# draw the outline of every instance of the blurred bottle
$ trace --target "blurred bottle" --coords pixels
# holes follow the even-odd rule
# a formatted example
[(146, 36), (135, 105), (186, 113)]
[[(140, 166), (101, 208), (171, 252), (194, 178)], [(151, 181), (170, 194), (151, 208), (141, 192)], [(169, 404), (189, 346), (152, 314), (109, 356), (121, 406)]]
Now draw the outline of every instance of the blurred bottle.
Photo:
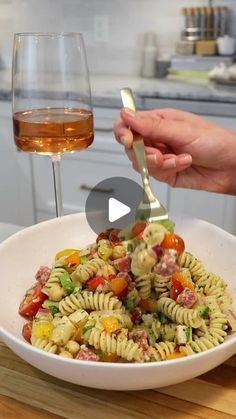
[(156, 69), (157, 48), (156, 45), (156, 33), (154, 32), (146, 32), (144, 35), (144, 44), (142, 54), (141, 76), (146, 77), (155, 77)]

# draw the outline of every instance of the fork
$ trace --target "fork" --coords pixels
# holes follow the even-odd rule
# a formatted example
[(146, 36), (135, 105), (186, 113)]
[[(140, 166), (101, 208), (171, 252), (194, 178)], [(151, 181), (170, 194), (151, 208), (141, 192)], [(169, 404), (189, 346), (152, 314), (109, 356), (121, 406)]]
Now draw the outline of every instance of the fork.
[[(144, 219), (150, 221), (150, 222), (155, 221), (167, 220), (169, 217), (166, 209), (154, 195), (151, 188), (146, 160), (145, 150), (144, 145), (143, 137), (138, 133), (133, 131), (133, 145), (132, 145), (136, 158), (140, 174), (142, 179), (143, 189), (143, 197), (136, 211), (136, 219)], [(131, 88), (121, 88), (121, 94), (122, 102), (124, 107), (136, 111), (136, 107), (134, 97)]]

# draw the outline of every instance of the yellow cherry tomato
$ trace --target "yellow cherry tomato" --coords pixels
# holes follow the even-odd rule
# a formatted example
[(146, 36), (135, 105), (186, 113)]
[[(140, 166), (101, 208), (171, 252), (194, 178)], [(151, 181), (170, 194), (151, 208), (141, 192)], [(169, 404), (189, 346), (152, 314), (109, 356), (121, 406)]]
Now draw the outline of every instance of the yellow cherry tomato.
[(56, 261), (62, 258), (65, 258), (73, 254), (74, 254), (78, 253), (79, 255), (79, 250), (77, 249), (71, 249), (67, 248), (69, 249), (64, 249), (56, 253), (55, 258)]
[(33, 325), (33, 329), (32, 334), (36, 337), (40, 339), (46, 339), (50, 338), (52, 331), (53, 328), (52, 323), (46, 321), (44, 322), (40, 322)]
[(175, 352), (170, 354), (166, 357), (166, 361), (167, 360), (175, 359), (186, 356), (186, 354), (182, 352)]
[(120, 323), (119, 322), (116, 317), (112, 316), (109, 316), (102, 319), (101, 322), (104, 328), (107, 333), (112, 333), (120, 329), (121, 327)]

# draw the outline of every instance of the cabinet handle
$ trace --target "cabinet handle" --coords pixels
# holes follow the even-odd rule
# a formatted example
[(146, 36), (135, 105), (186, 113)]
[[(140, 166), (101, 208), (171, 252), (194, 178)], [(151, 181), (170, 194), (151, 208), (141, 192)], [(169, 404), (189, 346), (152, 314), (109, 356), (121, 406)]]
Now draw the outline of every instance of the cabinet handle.
[(96, 192), (110, 194), (114, 192), (114, 189), (112, 188), (105, 188), (95, 187), (84, 184), (82, 184), (81, 186), (80, 184), (80, 189), (83, 190), (90, 191), (92, 190)]

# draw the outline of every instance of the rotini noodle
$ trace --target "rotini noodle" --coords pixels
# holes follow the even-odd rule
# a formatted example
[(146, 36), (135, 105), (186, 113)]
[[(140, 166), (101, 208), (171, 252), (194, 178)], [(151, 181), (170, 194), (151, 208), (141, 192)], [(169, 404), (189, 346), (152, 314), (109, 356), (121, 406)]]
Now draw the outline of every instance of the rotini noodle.
[(164, 297), (163, 297), (158, 300), (158, 310), (162, 312), (174, 322), (180, 324), (181, 324), (195, 328), (199, 328), (201, 326), (202, 322), (202, 321), (197, 311), (192, 309), (184, 308), (180, 305), (170, 298)]
[(150, 347), (149, 348), (150, 353), (152, 358), (157, 361), (161, 361), (165, 360), (168, 356), (174, 353), (175, 349), (175, 343), (169, 342), (159, 342), (161, 343), (156, 343), (154, 346)]
[(92, 346), (96, 349), (100, 349), (105, 353), (115, 354), (129, 361), (142, 361), (142, 355), (141, 350), (138, 344), (133, 341), (132, 339), (128, 339), (124, 337), (120, 337), (113, 334), (109, 334), (94, 327), (84, 334), (84, 339)]
[(110, 292), (106, 294), (97, 292), (93, 293), (92, 291), (86, 291), (86, 290), (76, 295), (76, 296), (72, 294), (66, 297), (60, 301), (59, 305), (59, 309), (62, 314), (67, 315), (72, 313), (78, 309), (93, 310), (113, 310), (118, 309), (122, 307), (122, 302)]
[(188, 252), (183, 252), (179, 257), (179, 261), (180, 267), (188, 268), (191, 274), (193, 281), (195, 281), (206, 272), (204, 267), (200, 261), (190, 253)]
[(44, 351), (56, 354), (58, 350), (58, 346), (53, 342), (47, 339), (43, 339), (37, 338), (33, 336), (32, 335), (31, 342), (32, 346), (36, 347), (36, 348), (44, 350)]
[(84, 283), (96, 274), (107, 264), (104, 260), (97, 258), (95, 258), (83, 264), (80, 264), (72, 274), (71, 277), (74, 284), (79, 283), (77, 282)]

